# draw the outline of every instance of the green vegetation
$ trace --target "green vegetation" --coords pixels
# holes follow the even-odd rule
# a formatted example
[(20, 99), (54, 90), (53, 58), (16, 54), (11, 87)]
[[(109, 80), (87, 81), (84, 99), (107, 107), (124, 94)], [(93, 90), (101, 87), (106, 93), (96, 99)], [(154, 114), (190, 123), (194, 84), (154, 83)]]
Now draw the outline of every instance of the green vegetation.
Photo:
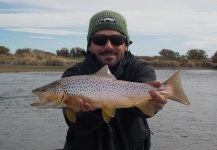
[(62, 48), (61, 50), (57, 50), (56, 52), (58, 56), (61, 56), (69, 58), (72, 57), (70, 58), (75, 57), (83, 57), (85, 53), (85, 50), (81, 48), (77, 47), (73, 48), (69, 51), (67, 48)]
[(207, 56), (206, 52), (203, 50), (194, 49), (188, 50), (187, 54), (182, 56), (177, 52), (167, 49), (163, 49), (159, 52), (160, 56), (149, 57), (145, 56), (137, 56), (141, 61), (145, 61), (149, 63), (153, 66), (155, 67), (172, 68), (200, 68), (209, 69), (216, 68), (217, 66), (217, 52), (210, 58), (212, 59), (208, 59)]
[[(70, 52), (66, 47), (56, 51), (57, 54), (55, 54), (36, 49), (25, 48), (16, 50), (15, 54), (11, 54), (9, 48), (2, 46), (0, 46), (0, 72), (11, 72), (42, 71), (63, 71), (73, 65), (83, 60), (84, 59), (85, 51), (84, 49), (77, 47), (71, 49)], [(217, 68), (217, 50), (211, 58), (207, 58), (207, 54), (204, 50), (192, 49), (188, 51), (186, 55), (181, 55), (177, 52), (167, 49), (163, 49), (159, 52), (160, 56), (155, 56), (151, 57), (147, 56), (138, 56), (136, 57), (142, 61), (146, 61), (156, 68), (168, 68), (172, 69), (183, 68), (199, 68), (210, 69)]]
[(214, 63), (217, 63), (217, 50), (214, 55), (211, 57), (211, 61)]

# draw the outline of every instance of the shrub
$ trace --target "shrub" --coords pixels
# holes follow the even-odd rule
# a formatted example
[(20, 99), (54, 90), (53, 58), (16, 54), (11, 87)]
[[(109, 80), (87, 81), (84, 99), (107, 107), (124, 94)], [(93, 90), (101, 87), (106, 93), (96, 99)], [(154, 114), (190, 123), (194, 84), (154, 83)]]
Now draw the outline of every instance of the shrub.
[(9, 54), (10, 50), (9, 48), (2, 46), (0, 46), (0, 54)]

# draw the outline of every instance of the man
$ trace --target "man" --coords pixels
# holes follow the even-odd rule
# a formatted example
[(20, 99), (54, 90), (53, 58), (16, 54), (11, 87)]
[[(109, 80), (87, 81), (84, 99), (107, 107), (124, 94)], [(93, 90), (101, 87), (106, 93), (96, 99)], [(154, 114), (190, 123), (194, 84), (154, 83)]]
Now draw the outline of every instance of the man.
[[(153, 84), (158, 87), (162, 85), (159, 81), (155, 81), (156, 77), (154, 70), (149, 64), (138, 60), (132, 55), (128, 49), (131, 43), (130, 38), (128, 34), (126, 20), (122, 15), (116, 12), (105, 10), (96, 14), (90, 19), (87, 40), (88, 43), (87, 48), (87, 54), (84, 61), (68, 69), (64, 72), (62, 77), (93, 74), (103, 67), (104, 65), (108, 65), (110, 70), (117, 79), (134, 82), (141, 82), (154, 81)], [(101, 110), (93, 107), (88, 103), (83, 101), (84, 100), (80, 99), (80, 111), (76, 114), (77, 116), (76, 123), (70, 122), (66, 116), (64, 109), (63, 111), (66, 122), (69, 128), (67, 134), (64, 149), (69, 150), (145, 150), (150, 149), (150, 132), (148, 124), (146, 120), (149, 117), (136, 108), (127, 108), (117, 109), (115, 116), (109, 123), (105, 123), (102, 117)], [(165, 98), (155, 91), (151, 91), (149, 92), (153, 99), (153, 107), (156, 112), (163, 108), (167, 101)]]

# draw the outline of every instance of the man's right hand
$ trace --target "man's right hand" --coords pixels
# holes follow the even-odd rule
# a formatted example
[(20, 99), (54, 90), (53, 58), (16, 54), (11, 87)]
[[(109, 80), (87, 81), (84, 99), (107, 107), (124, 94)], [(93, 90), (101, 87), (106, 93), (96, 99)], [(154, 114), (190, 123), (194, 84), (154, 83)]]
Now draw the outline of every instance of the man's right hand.
[(78, 98), (78, 99), (80, 103), (80, 110), (78, 111), (77, 109), (75, 112), (83, 111), (84, 112), (93, 111), (97, 109), (98, 108), (96, 108), (92, 106), (87, 102), (85, 102), (80, 98)]

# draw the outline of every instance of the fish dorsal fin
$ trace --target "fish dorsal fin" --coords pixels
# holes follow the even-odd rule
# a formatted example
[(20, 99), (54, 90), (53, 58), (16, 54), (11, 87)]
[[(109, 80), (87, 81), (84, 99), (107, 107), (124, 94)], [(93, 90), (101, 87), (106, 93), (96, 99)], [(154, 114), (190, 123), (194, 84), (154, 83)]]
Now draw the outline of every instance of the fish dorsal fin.
[(103, 67), (93, 75), (103, 77), (109, 78), (115, 80), (116, 80), (115, 76), (111, 73), (107, 65), (106, 65)]

